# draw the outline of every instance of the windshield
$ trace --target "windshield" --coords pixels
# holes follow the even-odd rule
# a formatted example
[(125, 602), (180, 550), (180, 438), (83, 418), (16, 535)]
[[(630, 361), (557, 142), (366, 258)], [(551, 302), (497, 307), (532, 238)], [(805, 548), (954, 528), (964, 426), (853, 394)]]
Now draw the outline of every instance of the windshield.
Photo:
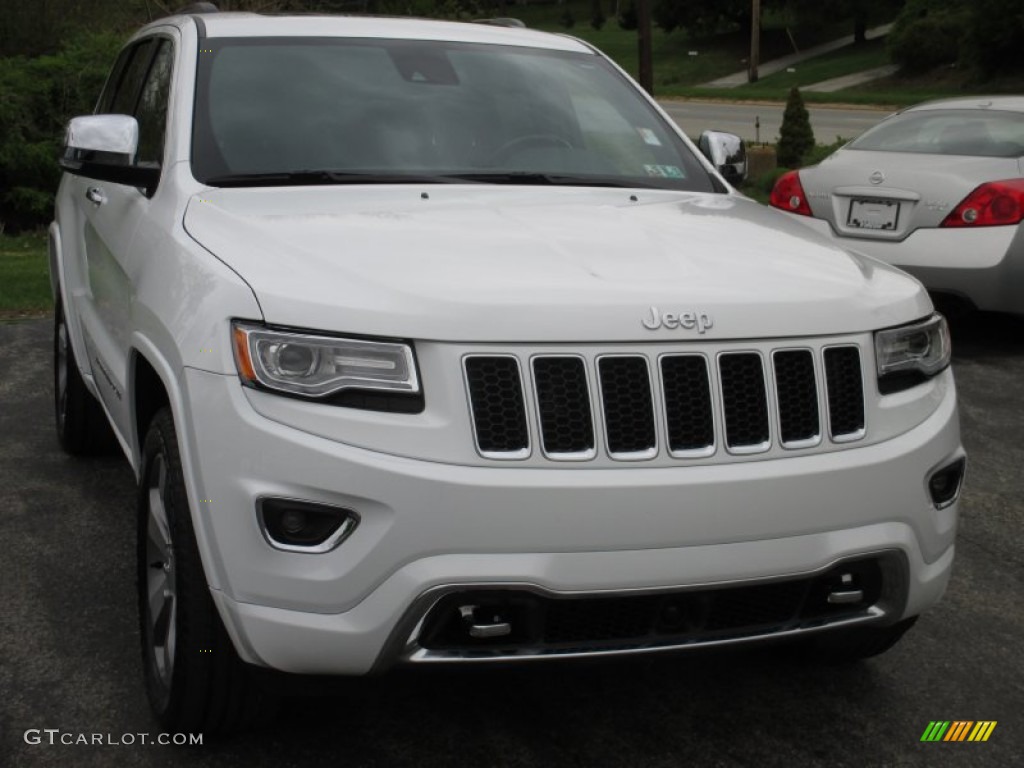
[(293, 38), (208, 39), (200, 56), (193, 133), (192, 166), (196, 179), (214, 185), (429, 181), (614, 185), (712, 191), (720, 189), (672, 129), (617, 71), (596, 55), (519, 47), (427, 41)]
[(1024, 154), (1024, 113), (976, 109), (929, 110), (897, 114), (882, 122), (852, 142), (847, 149), (993, 157), (1016, 157)]

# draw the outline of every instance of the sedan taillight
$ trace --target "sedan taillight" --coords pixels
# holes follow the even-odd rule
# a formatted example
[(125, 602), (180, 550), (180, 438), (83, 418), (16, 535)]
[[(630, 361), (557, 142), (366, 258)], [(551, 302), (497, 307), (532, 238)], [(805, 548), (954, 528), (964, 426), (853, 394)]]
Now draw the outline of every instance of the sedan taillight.
[(770, 205), (788, 212), (808, 216), (812, 215), (807, 199), (800, 180), (798, 171), (793, 170), (782, 175), (774, 184), (769, 201)]
[(941, 227), (969, 227), (1011, 225), (1019, 224), (1024, 218), (1024, 179), (1010, 179), (982, 184), (970, 193), (942, 222)]

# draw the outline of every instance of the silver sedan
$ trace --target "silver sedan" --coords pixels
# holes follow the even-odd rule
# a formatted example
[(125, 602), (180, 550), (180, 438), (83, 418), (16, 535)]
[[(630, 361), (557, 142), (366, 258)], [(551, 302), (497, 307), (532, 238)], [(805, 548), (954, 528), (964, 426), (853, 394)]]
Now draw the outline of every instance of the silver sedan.
[(979, 309), (1024, 314), (1024, 96), (949, 99), (926, 103), (895, 113), (828, 157), (819, 165), (787, 173), (778, 180), (771, 194), (771, 205), (796, 216), (846, 248), (884, 260), (913, 274), (931, 291), (960, 299)]

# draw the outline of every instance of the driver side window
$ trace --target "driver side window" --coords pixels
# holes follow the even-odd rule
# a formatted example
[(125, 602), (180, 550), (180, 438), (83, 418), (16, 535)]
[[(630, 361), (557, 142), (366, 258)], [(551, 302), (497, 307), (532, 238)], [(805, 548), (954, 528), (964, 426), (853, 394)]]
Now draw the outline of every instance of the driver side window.
[(126, 65), (121, 72), (119, 80), (112, 94), (109, 107), (106, 111), (112, 114), (133, 114), (138, 97), (139, 89), (147, 71), (151, 57), (154, 41), (150, 39), (138, 44), (130, 50), (130, 57)]
[(136, 163), (162, 165), (167, 113), (173, 63), (173, 48), (171, 42), (165, 39), (160, 41), (144, 84), (134, 113), (139, 123), (139, 143)]

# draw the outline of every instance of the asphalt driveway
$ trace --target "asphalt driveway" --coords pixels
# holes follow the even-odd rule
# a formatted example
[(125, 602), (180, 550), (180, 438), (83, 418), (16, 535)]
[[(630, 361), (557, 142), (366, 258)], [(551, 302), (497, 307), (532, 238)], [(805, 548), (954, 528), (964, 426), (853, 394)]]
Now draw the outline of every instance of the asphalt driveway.
[[(49, 319), (0, 323), (0, 767), (51, 766), (299, 766), (531, 766), (629, 767), (734, 766), (1024, 766), (1024, 322), (980, 315), (953, 327), (963, 426), (970, 462), (954, 576), (946, 597), (896, 648), (876, 660), (850, 668), (811, 667), (769, 651), (660, 657), (621, 663), (547, 665), (505, 670), (405, 672), (353, 683), (341, 696), (296, 700), (264, 731), (189, 748), (141, 744), (138, 733), (157, 738), (142, 691), (133, 588), (133, 477), (124, 459), (74, 460), (59, 452), (52, 426)], [(986, 743), (921, 743), (922, 732), (934, 720), (993, 720), (999, 723)], [(78, 741), (97, 733), (109, 744), (59, 744), (64, 733)], [(48, 743), (46, 729), (59, 729), (55, 744)]]

